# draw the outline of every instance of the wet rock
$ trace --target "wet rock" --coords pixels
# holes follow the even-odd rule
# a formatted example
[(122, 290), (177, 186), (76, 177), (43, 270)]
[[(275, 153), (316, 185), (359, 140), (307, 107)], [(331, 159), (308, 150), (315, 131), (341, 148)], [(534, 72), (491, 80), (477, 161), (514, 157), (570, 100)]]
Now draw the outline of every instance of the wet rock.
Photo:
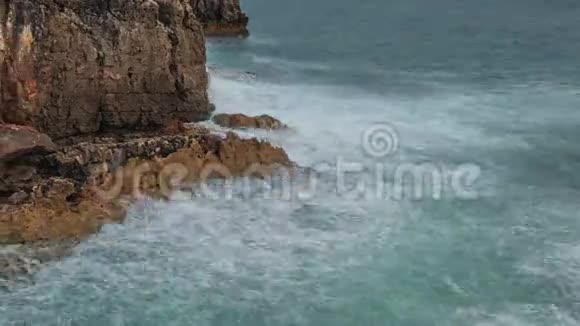
[(12, 160), (18, 157), (33, 154), (45, 154), (55, 152), (57, 148), (56, 146), (48, 136), (35, 130), (34, 128), (14, 125), (0, 125), (0, 161), (5, 161)]
[(230, 128), (254, 128), (271, 130), (280, 129), (284, 129), (288, 127), (277, 119), (271, 116), (267, 115), (253, 116), (249, 116), (242, 114), (216, 114), (212, 119), (215, 123), (223, 127)]
[[(21, 236), (21, 233), (13, 227), (14, 223), (0, 223), (0, 245), (20, 244), (24, 242), (24, 240)], [(9, 206), (3, 204), (0, 208), (0, 213), (5, 214), (7, 213)]]
[(27, 281), (27, 278), (34, 272), (35, 272), (40, 265), (39, 261), (16, 252), (0, 252), (0, 288), (8, 288), (7, 285), (14, 284), (14, 282), (18, 282)]
[[(18, 193), (18, 201), (2, 200), (0, 191), (0, 203), (4, 202), (0, 216), (0, 242), (17, 243), (32, 243), (40, 241), (77, 240), (97, 232), (103, 224), (122, 221), (126, 210), (121, 201), (146, 196), (166, 198), (182, 185), (187, 185), (207, 177), (224, 177), (246, 175), (248, 171), (263, 174), (281, 166), (294, 167), (283, 149), (261, 140), (242, 138), (232, 132), (223, 135), (210, 133), (207, 129), (189, 125), (182, 127), (187, 131), (183, 134), (144, 135), (140, 134), (125, 134), (121, 136), (96, 138), (89, 141), (61, 147), (57, 152), (45, 155), (36, 161), (37, 166), (21, 165), (26, 162), (15, 162), (15, 168), (26, 167), (34, 168), (34, 174), (25, 182), (8, 185), (13, 196)], [(216, 175), (207, 172), (216, 170), (224, 173)]]
[(248, 17), (242, 12), (239, 0), (190, 0), (197, 18), (203, 24), (206, 35), (211, 36), (239, 36), (244, 37), (250, 35), (247, 29), (248, 21)]
[(255, 138), (247, 139), (240, 138), (236, 133), (229, 132), (224, 140), (218, 143), (217, 150), (213, 151), (219, 159), (219, 161), (231, 171), (232, 175), (244, 175), (252, 165), (260, 165), (266, 169), (276, 165), (291, 166), (292, 164), (285, 151), (280, 147), (274, 146), (268, 142), (259, 140)]
[(19, 244), (0, 247), (0, 289), (14, 290), (22, 286), (27, 286), (34, 283), (33, 275), (41, 269), (43, 265), (65, 257), (72, 254), (72, 250), (77, 243), (73, 241), (64, 241), (58, 242), (37, 243), (29, 245), (25, 245)]

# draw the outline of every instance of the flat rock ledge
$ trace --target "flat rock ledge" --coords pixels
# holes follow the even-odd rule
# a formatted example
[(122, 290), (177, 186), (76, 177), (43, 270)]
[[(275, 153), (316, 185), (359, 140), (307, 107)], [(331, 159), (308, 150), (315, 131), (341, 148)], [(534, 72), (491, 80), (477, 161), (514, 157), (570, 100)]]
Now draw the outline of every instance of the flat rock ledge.
[[(47, 241), (78, 240), (96, 232), (105, 223), (121, 222), (125, 216), (124, 199), (145, 196), (167, 196), (181, 185), (191, 184), (205, 178), (239, 176), (245, 175), (247, 171), (266, 173), (279, 166), (290, 167), (294, 166), (283, 149), (257, 139), (244, 139), (232, 132), (223, 135), (215, 134), (202, 127), (187, 128), (181, 127), (155, 134), (137, 133), (114, 134), (72, 139), (55, 145), (48, 142), (42, 146), (23, 146), (34, 150), (13, 150), (0, 161), (0, 243), (33, 243)], [(31, 133), (31, 139), (51, 140), (47, 136), (27, 127), (20, 132)], [(12, 138), (1, 138), (13, 132), (11, 128), (0, 128), (0, 140)], [(2, 141), (1, 148), (12, 148), (16, 145)]]

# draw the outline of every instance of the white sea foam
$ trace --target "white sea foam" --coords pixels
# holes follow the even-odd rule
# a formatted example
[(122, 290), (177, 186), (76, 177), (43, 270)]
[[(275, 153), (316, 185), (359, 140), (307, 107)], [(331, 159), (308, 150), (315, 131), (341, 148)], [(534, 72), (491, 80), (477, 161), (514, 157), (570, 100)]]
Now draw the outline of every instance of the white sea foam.
[(254, 63), (269, 66), (275, 66), (279, 68), (287, 69), (292, 70), (306, 70), (329, 71), (336, 68), (333, 65), (325, 63), (319, 62), (312, 62), (296, 61), (273, 57), (252, 55), (252, 60)]
[(279, 85), (260, 82), (248, 83), (213, 75), (210, 94), (217, 107), (217, 112), (235, 113), (240, 112), (253, 115), (270, 114), (280, 119), (298, 131), (294, 137), (285, 134), (278, 140), (276, 134), (270, 135), (273, 140), (282, 142), (296, 160), (305, 164), (342, 155), (357, 156), (360, 152), (353, 152), (353, 148), (360, 149), (361, 138), (365, 129), (377, 123), (386, 122), (395, 127), (400, 135), (400, 142), (403, 155), (409, 154), (408, 149), (417, 152), (436, 152), (452, 154), (468, 150), (472, 147), (487, 147), (530, 148), (527, 140), (517, 135), (488, 133), (483, 126), (474, 123), (470, 116), (464, 113), (484, 105), (477, 96), (459, 93), (439, 94), (424, 97), (410, 98), (399, 96), (381, 96), (352, 88), (307, 84)]

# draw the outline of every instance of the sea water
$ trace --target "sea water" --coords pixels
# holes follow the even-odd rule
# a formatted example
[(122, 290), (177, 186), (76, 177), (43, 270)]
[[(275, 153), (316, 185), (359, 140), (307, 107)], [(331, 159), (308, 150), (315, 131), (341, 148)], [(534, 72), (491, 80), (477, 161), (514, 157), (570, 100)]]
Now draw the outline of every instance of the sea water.
[(580, 40), (580, 2), (572, 0), (490, 0), (486, 1), (368, 0), (269, 1), (243, 0), (243, 7), (251, 18), (249, 39), (208, 40), (208, 61), (211, 73), (210, 95), (219, 113), (272, 114), (292, 128), (281, 132), (245, 131), (284, 147), (294, 162), (317, 173), (301, 172), (289, 195), (281, 196), (276, 182), (265, 186), (256, 180), (250, 193), (212, 196), (179, 194), (170, 202), (143, 200), (133, 205), (126, 224), (106, 226), (101, 232), (77, 247), (71, 256), (44, 266), (31, 280), (0, 292), (0, 325), (251, 325), (400, 325), (404, 326), (443, 325), (580, 325)]

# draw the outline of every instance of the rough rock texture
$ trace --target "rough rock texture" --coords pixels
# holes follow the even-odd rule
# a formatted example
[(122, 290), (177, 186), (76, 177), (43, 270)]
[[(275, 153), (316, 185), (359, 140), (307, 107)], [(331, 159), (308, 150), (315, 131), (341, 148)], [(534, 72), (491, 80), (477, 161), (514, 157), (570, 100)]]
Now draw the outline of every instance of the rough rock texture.
[(215, 36), (249, 36), (247, 28), (249, 18), (242, 12), (239, 0), (191, 0), (192, 6), (199, 21), (203, 24), (206, 35)]
[(262, 115), (253, 117), (242, 114), (216, 114), (212, 119), (215, 123), (223, 127), (230, 128), (253, 128), (273, 130), (274, 129), (284, 129), (288, 127), (277, 119), (271, 116), (267, 115)]
[[(133, 198), (148, 195), (168, 196), (178, 186), (209, 177), (225, 177), (243, 175), (248, 170), (255, 172), (256, 165), (267, 172), (279, 166), (293, 166), (284, 150), (265, 142), (254, 139), (243, 139), (233, 133), (221, 136), (199, 128), (180, 134), (153, 135), (147, 134), (121, 134), (91, 139), (90, 143), (79, 140), (76, 145), (64, 146), (54, 153), (43, 155), (27, 155), (3, 162), (0, 190), (0, 243), (16, 243), (76, 239), (95, 232), (105, 223), (121, 221), (125, 211), (118, 201), (126, 196)], [(16, 195), (21, 197), (17, 204), (10, 199)]]
[[(208, 119), (214, 107), (208, 102), (203, 25), (207, 31), (246, 33), (247, 18), (240, 10), (238, 0), (0, 0), (0, 243), (23, 243), (79, 239), (98, 230), (104, 223), (120, 221), (125, 212), (121, 199), (138, 197), (143, 194), (167, 196), (182, 184), (209, 178), (262, 173), (281, 166), (293, 166), (283, 149), (255, 139), (243, 139), (232, 133), (220, 136), (200, 127), (186, 127), (182, 122)], [(276, 122), (262, 118), (256, 126), (274, 126)], [(4, 266), (0, 259), (0, 272)]]
[(33, 128), (14, 125), (0, 125), (0, 161), (9, 160), (16, 157), (28, 154), (40, 154), (54, 152), (56, 151), (57, 147), (47, 135), (40, 133)]
[(56, 139), (67, 136), (118, 128), (131, 129), (146, 129), (164, 124), (171, 119), (190, 121), (206, 119), (212, 108), (208, 101), (204, 38), (201, 26), (196, 20), (189, 0), (0, 0), (0, 121), (32, 126)]

